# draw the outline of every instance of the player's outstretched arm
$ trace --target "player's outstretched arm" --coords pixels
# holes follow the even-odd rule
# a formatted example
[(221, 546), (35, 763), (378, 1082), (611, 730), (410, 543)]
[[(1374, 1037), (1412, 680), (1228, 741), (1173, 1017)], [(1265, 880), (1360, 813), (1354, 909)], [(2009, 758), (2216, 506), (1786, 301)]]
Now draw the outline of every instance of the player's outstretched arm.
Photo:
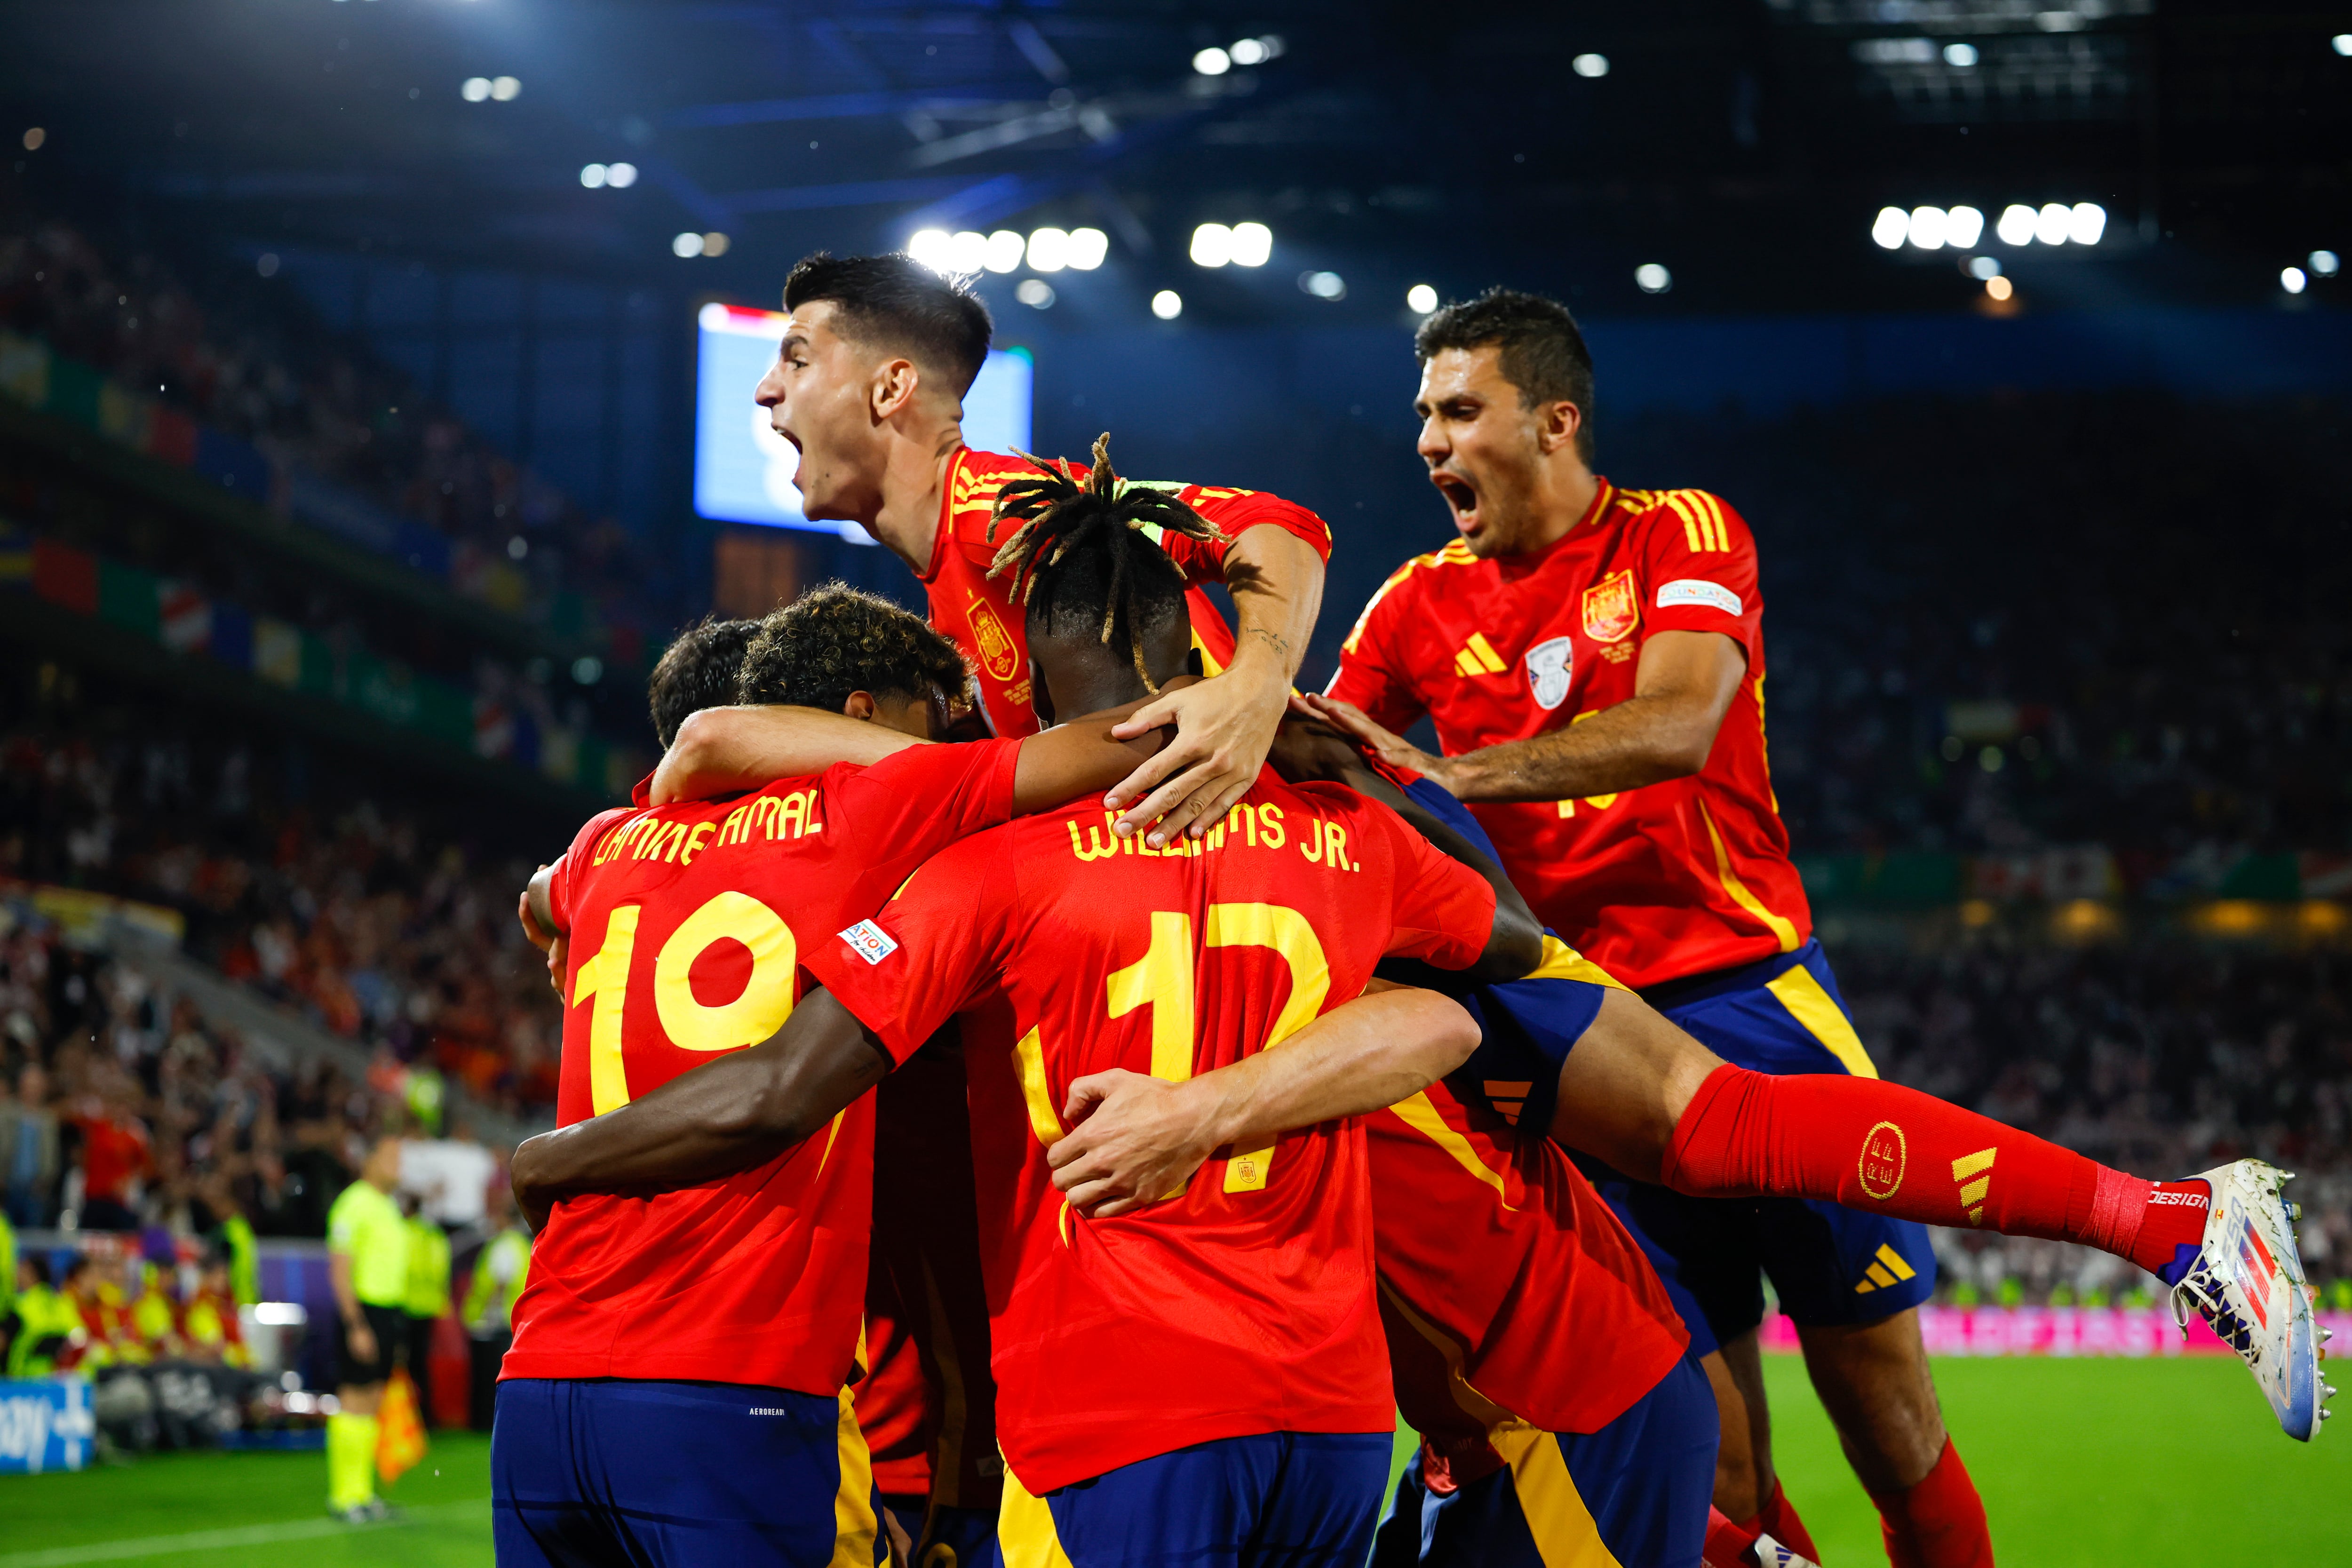
[(1347, 703), (1315, 695), (1304, 699), (1310, 710), (1351, 734), (1387, 763), (1431, 776), (1464, 801), (1541, 802), (1621, 792), (1701, 772), (1747, 668), (1746, 654), (1733, 637), (1712, 631), (1670, 630), (1644, 640), (1633, 698), (1596, 712), (1588, 720), (1528, 739), (1482, 748), (1449, 759), (1423, 752)]
[(672, 1189), (724, 1176), (760, 1164), (812, 1135), (881, 1079), (893, 1065), (886, 1050), (846, 1009), (820, 989), (804, 995), (782, 1027), (766, 1042), (718, 1057), (621, 1108), (527, 1140), (517, 1150), (511, 1165), (514, 1194), (535, 1229), (543, 1225), (553, 1202), (576, 1194)]
[[(908, 747), (929, 743), (889, 728), (813, 708), (774, 704), (700, 710), (685, 721), (655, 774), (650, 798), (657, 805), (687, 799), (705, 799), (763, 785), (775, 779), (815, 773), (841, 762), (869, 765)], [(1016, 815), (1041, 810), (1115, 783), (1168, 742), (1169, 731), (1158, 728), (1129, 739), (1117, 738), (1112, 730), (1142, 705), (1141, 701), (1073, 720), (1023, 741), (1015, 773), (1013, 806)], [(1196, 684), (1193, 677), (1170, 681), (1167, 691)]]
[(1118, 732), (1126, 737), (1171, 723), (1178, 729), (1173, 743), (1116, 785), (1106, 804), (1125, 808), (1118, 824), (1129, 833), (1163, 832), (1170, 840), (1186, 830), (1197, 837), (1246, 793), (1265, 763), (1319, 611), (1325, 563), (1314, 546), (1282, 527), (1248, 527), (1236, 537), (1224, 556), (1224, 581), (1234, 598), (1239, 625), (1233, 663), (1220, 675), (1182, 692), (1171, 687), (1139, 710)]
[(1064, 1116), (1077, 1125), (1046, 1152), (1055, 1184), (1082, 1215), (1111, 1218), (1174, 1194), (1219, 1147), (1261, 1148), (1284, 1132), (1384, 1108), (1416, 1093), (1465, 1061), (1481, 1039), (1476, 1024), (1461, 1005), (1437, 994), (1375, 980), (1361, 997), (1323, 1015), (1281, 1044), (1180, 1084), (1120, 1069), (1081, 1077), (1073, 1083)]

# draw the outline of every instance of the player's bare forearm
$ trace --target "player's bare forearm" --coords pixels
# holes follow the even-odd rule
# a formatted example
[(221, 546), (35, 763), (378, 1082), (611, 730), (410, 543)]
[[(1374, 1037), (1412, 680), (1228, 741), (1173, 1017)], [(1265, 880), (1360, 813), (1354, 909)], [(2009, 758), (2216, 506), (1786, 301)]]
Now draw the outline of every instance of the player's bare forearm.
[(1311, 710), (1349, 731), (1389, 762), (1426, 773), (1465, 802), (1540, 802), (1619, 793), (1698, 773), (1705, 767), (1717, 731), (1747, 670), (1744, 652), (1731, 637), (1716, 632), (1666, 631), (1644, 641), (1633, 697), (1544, 734), (1444, 758), (1421, 752), (1348, 704), (1310, 697)]
[(1280, 681), (1286, 686), (1297, 673), (1318, 616), (1325, 577), (1325, 562), (1311, 545), (1286, 529), (1267, 524), (1246, 529), (1234, 539), (1224, 558), (1224, 584), (1234, 598), (1238, 623), (1234, 667), (1264, 659), (1278, 665)]
[(814, 1133), (883, 1077), (891, 1065), (887, 1054), (847, 1010), (821, 990), (804, 996), (778, 1033), (760, 1045), (718, 1057), (618, 1109), (525, 1141), (516, 1151), (512, 1166), (514, 1192), (528, 1212), (541, 1212), (557, 1199), (578, 1194), (668, 1190), (725, 1176), (761, 1164)]
[[(1013, 809), (1018, 816), (1055, 806), (1083, 793), (1106, 789), (1161, 750), (1173, 736), (1168, 728), (1152, 729), (1122, 740), (1118, 727), (1151, 700), (1145, 699), (1097, 713), (1082, 716), (1023, 741), (1016, 764)], [(1170, 681), (1163, 690), (1176, 690), (1199, 683), (1190, 676)]]
[(1377, 1110), (1407, 1098), (1457, 1067), (1477, 1046), (1480, 1032), (1465, 1010), (1442, 994), (1374, 982), (1363, 996), (1318, 1018), (1286, 1042), (1180, 1084), (1118, 1069), (1074, 1081), (1065, 1114), (1077, 1125), (1047, 1151), (1055, 1185), (1088, 1217), (1112, 1217), (1172, 1194), (1218, 1148), (1261, 1148), (1287, 1131)]
[(699, 710), (682, 722), (651, 784), (651, 804), (661, 805), (755, 789), (777, 779), (814, 773), (842, 761), (866, 766), (920, 741), (886, 727), (813, 708), (746, 705)]
[(1313, 547), (1285, 529), (1264, 523), (1242, 531), (1226, 552), (1224, 569), (1239, 622), (1234, 658), (1225, 671), (1183, 693), (1167, 692), (1146, 705), (1118, 731), (1124, 738), (1169, 722), (1177, 725), (1175, 742), (1108, 793), (1107, 805), (1124, 808), (1117, 826), (1122, 834), (1145, 833), (1155, 846), (1189, 832), (1196, 837), (1244, 795), (1264, 764), (1320, 606), (1324, 563)]

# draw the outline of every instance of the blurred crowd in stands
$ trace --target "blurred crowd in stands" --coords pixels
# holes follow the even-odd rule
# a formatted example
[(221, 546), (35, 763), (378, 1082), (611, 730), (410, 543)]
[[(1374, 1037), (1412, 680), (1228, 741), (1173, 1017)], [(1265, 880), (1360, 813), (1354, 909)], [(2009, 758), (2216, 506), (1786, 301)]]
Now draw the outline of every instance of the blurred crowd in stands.
[(1602, 467), (1631, 483), (1700, 484), (1729, 497), (1755, 528), (1762, 555), (1770, 666), (1766, 699), (1774, 784), (1798, 850), (2002, 849), (2096, 842), (2116, 851), (2126, 887), (2204, 845), (2281, 851), (2352, 851), (2352, 616), (2344, 485), (2329, 463), (2352, 436), (2347, 407), (2332, 400), (2189, 404), (2160, 394), (2108, 391), (1970, 397), (1895, 395), (1764, 420), (1728, 413), (1633, 416), (1601, 424)]
[[(188, 953), (377, 1054), (381, 1079), (455, 1080), (478, 1100), (525, 1119), (553, 1104), (560, 1043), (558, 1009), (539, 955), (520, 935), (513, 907), (532, 863), (476, 857), (423, 816), (383, 807), (348, 783), (338, 788), (308, 753), (156, 716), (134, 726), (107, 710), (83, 711), (72, 721), (13, 713), (0, 720), (0, 879), (87, 888), (166, 905), (185, 916)], [(233, 1055), (178, 1017), (154, 1017), (152, 999), (121, 985), (103, 986), (71, 956), (42, 988), (29, 973), (15, 983), (23, 995), (0, 1011), (17, 1049), (113, 1032), (112, 1058), (201, 1063), (207, 1096)], [(334, 1127), (373, 1122), (366, 1089), (332, 1076), (271, 1089), (272, 1114), (258, 1118), (280, 1158), (346, 1137)]]
[(342, 485), (441, 535), (453, 548), (448, 578), (462, 594), (545, 620), (564, 591), (587, 596), (612, 625), (638, 627), (648, 563), (616, 521), (587, 517), (570, 498), (497, 451), (403, 377), (325, 330), (282, 287), (271, 289), (250, 273), (213, 269), (200, 298), (163, 258), (121, 243), (103, 249), (71, 224), (0, 211), (0, 326), (37, 339), (282, 460)]

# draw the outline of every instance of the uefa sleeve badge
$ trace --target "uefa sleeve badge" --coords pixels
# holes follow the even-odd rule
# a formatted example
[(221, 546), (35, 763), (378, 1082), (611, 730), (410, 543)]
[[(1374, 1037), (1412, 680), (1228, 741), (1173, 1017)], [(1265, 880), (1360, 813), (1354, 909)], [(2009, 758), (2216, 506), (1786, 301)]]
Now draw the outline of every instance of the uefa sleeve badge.
[(898, 950), (898, 943), (871, 920), (864, 920), (839, 932), (839, 936), (852, 950), (870, 965), (877, 964)]

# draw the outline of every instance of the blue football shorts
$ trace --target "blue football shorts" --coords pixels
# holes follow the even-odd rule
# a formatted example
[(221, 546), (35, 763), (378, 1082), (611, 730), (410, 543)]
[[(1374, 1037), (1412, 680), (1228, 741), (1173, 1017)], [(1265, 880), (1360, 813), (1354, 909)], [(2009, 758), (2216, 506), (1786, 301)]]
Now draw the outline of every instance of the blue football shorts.
[(1391, 1463), (1393, 1434), (1310, 1434), (1280, 1432), (1207, 1441), (1115, 1468), (1099, 1477), (1034, 1497), (1007, 1471), (998, 1536), (1003, 1568), (1363, 1568)]
[(499, 1385), (491, 1453), (496, 1560), (500, 1568), (597, 1568), (618, 1562), (655, 1568), (717, 1563), (779, 1568), (870, 1568), (887, 1560), (887, 1544), (878, 1532), (867, 1453), (845, 1394), (831, 1397), (754, 1385), (641, 1380), (510, 1379)]
[(1589, 1435), (1552, 1434), (1518, 1423), (1496, 1429), (1487, 1439), (1505, 1461), (1500, 1468), (1441, 1494), (1427, 1484), (1418, 1453), (1407, 1464), (1378, 1533), (1370, 1568), (1555, 1568), (1570, 1563), (1621, 1568), (1699, 1568), (1714, 1487), (1719, 1432), (1716, 1400), (1705, 1373), (1687, 1353), (1649, 1393), (1610, 1424)]

